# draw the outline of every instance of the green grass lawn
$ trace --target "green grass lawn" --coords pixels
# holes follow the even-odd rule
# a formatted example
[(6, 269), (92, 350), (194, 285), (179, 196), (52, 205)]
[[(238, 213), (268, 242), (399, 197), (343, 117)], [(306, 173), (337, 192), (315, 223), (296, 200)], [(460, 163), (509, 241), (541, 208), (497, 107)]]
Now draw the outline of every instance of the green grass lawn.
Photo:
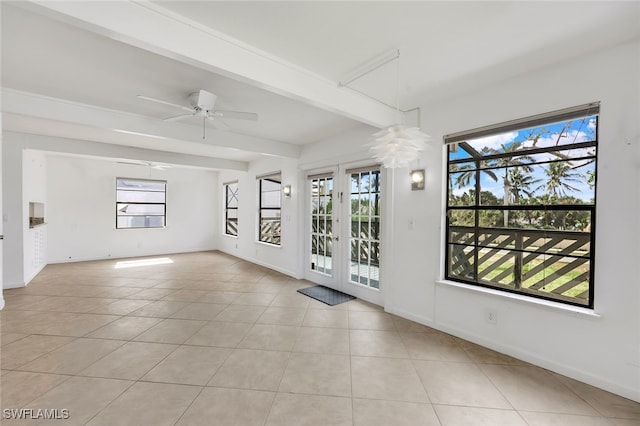
[[(547, 283), (542, 287), (533, 291), (538, 291), (544, 293), (549, 293), (569, 282), (576, 279), (589, 269), (583, 264), (574, 269), (569, 271)], [(513, 285), (514, 280), (513, 271), (500, 281), (496, 282), (495, 278), (504, 272), (513, 269), (513, 262), (509, 261), (499, 266), (483, 277), (483, 280), (504, 285)], [(546, 278), (565, 266), (568, 263), (558, 262), (545, 268), (532, 276), (527, 278), (522, 284), (522, 288), (528, 288)], [(572, 288), (562, 293), (562, 295), (570, 297), (576, 297), (588, 290), (589, 286), (588, 279), (583, 279)], [(478, 266), (479, 274), (496, 261), (502, 256), (494, 256)], [(523, 275), (532, 269), (541, 263), (541, 261), (533, 261), (523, 265)]]

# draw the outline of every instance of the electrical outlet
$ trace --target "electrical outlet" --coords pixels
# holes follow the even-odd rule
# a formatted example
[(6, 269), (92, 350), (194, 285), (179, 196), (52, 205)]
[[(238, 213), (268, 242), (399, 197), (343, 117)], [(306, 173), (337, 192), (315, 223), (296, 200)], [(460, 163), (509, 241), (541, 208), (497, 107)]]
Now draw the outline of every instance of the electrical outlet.
[(485, 312), (485, 319), (487, 323), (493, 324), (497, 324), (497, 313), (495, 310), (491, 309), (486, 309)]

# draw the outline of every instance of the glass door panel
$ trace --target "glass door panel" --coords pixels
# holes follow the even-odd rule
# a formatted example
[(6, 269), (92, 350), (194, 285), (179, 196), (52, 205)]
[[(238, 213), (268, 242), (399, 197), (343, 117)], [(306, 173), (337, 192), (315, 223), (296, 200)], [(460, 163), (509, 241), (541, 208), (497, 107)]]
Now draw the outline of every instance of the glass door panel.
[(351, 172), (350, 177), (350, 244), (350, 259), (349, 282), (358, 284), (375, 289), (380, 289), (380, 216), (381, 187), (380, 170), (374, 170)]
[(333, 261), (333, 198), (334, 181), (332, 176), (309, 178), (311, 205), (311, 244), (310, 269), (315, 272), (329, 276), (333, 276), (334, 272)]

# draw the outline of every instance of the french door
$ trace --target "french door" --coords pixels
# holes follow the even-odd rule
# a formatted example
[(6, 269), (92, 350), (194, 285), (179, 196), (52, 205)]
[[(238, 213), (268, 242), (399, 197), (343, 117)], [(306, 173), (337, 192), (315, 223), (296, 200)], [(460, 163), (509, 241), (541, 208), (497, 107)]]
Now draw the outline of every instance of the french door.
[(380, 276), (380, 258), (382, 207), (382, 178), (380, 169), (376, 166), (350, 169), (339, 167), (320, 173), (310, 172), (307, 179), (307, 228), (308, 232), (305, 261), (307, 265), (304, 276), (309, 280), (378, 304), (383, 304)]
[(336, 289), (341, 290), (338, 279), (339, 273), (336, 269), (338, 258), (337, 254), (339, 238), (339, 212), (333, 207), (339, 204), (339, 191), (335, 191), (335, 170), (325, 173), (309, 175), (307, 179), (308, 203), (308, 222), (307, 255), (305, 259), (307, 266), (307, 278), (314, 282)]

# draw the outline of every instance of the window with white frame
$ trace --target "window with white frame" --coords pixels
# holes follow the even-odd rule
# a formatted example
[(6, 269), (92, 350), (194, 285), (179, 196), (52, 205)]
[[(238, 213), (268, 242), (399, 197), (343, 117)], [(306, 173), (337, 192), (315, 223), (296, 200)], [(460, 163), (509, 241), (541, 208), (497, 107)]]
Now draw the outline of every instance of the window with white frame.
[(225, 213), (224, 234), (231, 236), (238, 236), (238, 182), (224, 183), (225, 197)]
[(258, 205), (258, 241), (276, 245), (281, 245), (281, 199), (282, 181), (280, 172), (269, 175), (258, 177), (258, 190), (259, 196)]
[(446, 241), (445, 271), (447, 279), (585, 307), (593, 307), (597, 147), (599, 102), (451, 135), (445, 136), (448, 151)]
[(116, 229), (141, 228), (158, 228), (166, 226), (166, 181), (120, 178), (116, 178)]

